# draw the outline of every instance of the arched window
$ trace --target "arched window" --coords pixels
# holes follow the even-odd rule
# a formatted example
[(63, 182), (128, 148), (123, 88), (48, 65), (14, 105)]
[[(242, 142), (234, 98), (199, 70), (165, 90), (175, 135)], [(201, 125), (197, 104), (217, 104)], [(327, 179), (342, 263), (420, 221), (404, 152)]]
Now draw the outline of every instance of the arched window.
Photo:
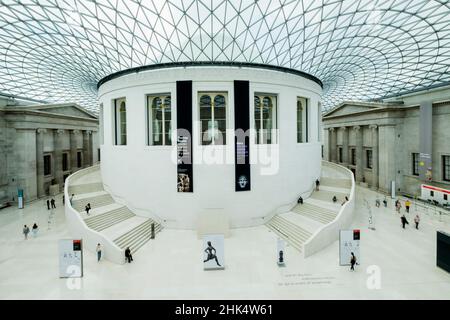
[(226, 115), (227, 93), (199, 93), (199, 108), (201, 127), (201, 141), (202, 145), (208, 145), (212, 144), (217, 145), (226, 145)]
[(148, 145), (171, 145), (171, 98), (169, 94), (160, 94), (156, 95), (149, 95), (148, 98)]
[(301, 97), (297, 97), (297, 142), (300, 143), (304, 143), (308, 142), (308, 125), (307, 121), (308, 115), (307, 109), (308, 105), (308, 100), (305, 98)]
[(114, 100), (115, 110), (115, 144), (118, 145), (126, 145), (127, 143), (127, 130), (126, 107), (126, 102), (125, 98), (122, 98)]
[(276, 143), (276, 135), (277, 123), (276, 119), (277, 113), (277, 97), (273, 95), (256, 94), (254, 97), (254, 115), (255, 119), (256, 141), (257, 144), (271, 144)]

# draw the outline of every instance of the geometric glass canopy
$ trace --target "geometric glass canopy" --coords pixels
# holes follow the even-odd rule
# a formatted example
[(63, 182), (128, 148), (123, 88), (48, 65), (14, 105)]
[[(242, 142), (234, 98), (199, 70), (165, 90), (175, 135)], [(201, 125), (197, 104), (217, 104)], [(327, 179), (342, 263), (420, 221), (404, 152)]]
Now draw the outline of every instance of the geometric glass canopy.
[(318, 77), (324, 83), (323, 106), (325, 110), (345, 100), (358, 100), (373, 99), (405, 92), (450, 84), (450, 2), (430, 0), (297, 0), (168, 0), (34, 0), (20, 1), (2, 0), (0, 6), (0, 94), (19, 96), (49, 102), (75, 102), (95, 112), (97, 108), (97, 82), (109, 74), (129, 68), (169, 62), (216, 61), (260, 63), (296, 69)]

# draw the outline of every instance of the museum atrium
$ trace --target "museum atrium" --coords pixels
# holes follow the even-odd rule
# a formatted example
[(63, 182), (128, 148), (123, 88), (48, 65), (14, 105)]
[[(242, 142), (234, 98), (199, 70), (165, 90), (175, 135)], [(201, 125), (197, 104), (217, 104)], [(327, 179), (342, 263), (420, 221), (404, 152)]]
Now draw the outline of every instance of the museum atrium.
[(450, 299), (450, 34), (450, 1), (433, 0), (0, 0), (0, 299)]

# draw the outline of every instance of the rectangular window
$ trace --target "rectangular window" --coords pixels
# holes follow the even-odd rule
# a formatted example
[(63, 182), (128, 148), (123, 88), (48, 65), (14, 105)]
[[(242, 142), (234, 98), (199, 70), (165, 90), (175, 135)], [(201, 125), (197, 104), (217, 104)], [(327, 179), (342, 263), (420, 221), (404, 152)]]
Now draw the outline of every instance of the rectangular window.
[(416, 176), (419, 176), (419, 153), (412, 153), (412, 174)]
[(434, 191), (430, 191), (430, 196), (433, 197), (434, 197)]
[(356, 165), (356, 150), (357, 149), (353, 148), (351, 150), (351, 163), (352, 165)]
[(256, 140), (256, 144), (273, 144), (277, 143), (276, 139), (277, 121), (277, 96), (270, 94), (256, 93), (254, 96), (254, 112), (255, 124)]
[(82, 167), (82, 153), (83, 152), (79, 151), (77, 153), (77, 167), (80, 168)]
[(366, 150), (366, 167), (370, 169), (372, 169), (372, 150)]
[(443, 171), (443, 180), (446, 181), (450, 181), (450, 155), (444, 155), (443, 157), (442, 155)]
[(307, 98), (297, 97), (297, 143), (304, 143), (308, 142), (308, 102)]
[(338, 149), (338, 160), (341, 164), (343, 161), (343, 149), (344, 148), (340, 147)]
[(147, 137), (148, 145), (172, 145), (171, 136), (171, 98), (170, 94), (158, 94), (156, 95), (149, 95), (147, 98), (147, 131), (148, 129)]
[(226, 145), (226, 135), (227, 121), (226, 117), (227, 111), (227, 92), (201, 92), (198, 94), (199, 100), (199, 110), (201, 130), (201, 145)]
[(51, 155), (44, 155), (44, 176), (51, 175)]
[(62, 169), (63, 171), (67, 171), (68, 169), (68, 153), (63, 153), (62, 156)]
[(449, 195), (445, 194), (444, 193), (443, 198), (446, 202), (448, 200), (448, 196)]
[(126, 108), (126, 100), (125, 98), (122, 98), (114, 100), (115, 127), (115, 145), (126, 145), (127, 143), (127, 131)]

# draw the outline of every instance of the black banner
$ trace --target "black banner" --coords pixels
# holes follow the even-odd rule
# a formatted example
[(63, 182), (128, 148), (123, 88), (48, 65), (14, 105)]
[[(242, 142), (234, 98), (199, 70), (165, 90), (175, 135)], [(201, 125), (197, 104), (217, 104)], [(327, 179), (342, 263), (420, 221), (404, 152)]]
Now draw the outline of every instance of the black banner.
[(235, 191), (251, 191), (250, 166), (250, 139), (249, 135), (250, 121), (250, 110), (249, 81), (236, 81), (234, 83), (234, 93), (235, 135)]
[(193, 192), (193, 168), (192, 145), (192, 81), (177, 81), (177, 151), (177, 192)]

